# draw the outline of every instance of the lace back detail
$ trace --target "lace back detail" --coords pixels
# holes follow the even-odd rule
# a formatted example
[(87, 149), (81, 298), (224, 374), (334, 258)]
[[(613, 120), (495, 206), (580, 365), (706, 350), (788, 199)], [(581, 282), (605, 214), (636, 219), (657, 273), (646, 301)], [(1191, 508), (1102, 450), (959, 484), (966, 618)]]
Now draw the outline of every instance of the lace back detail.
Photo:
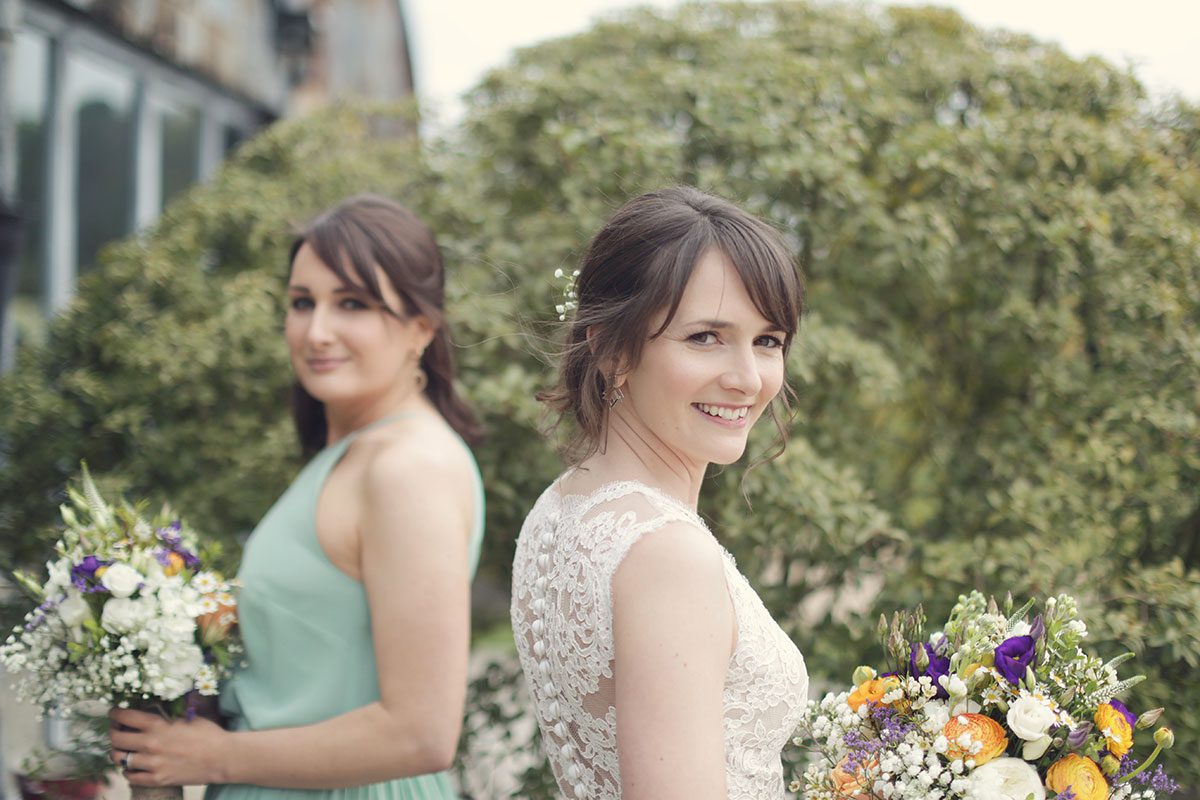
[[(560, 787), (567, 797), (615, 800), (621, 796), (616, 744), (615, 690), (613, 676), (612, 578), (625, 555), (642, 536), (678, 520), (708, 532), (702, 520), (687, 507), (655, 489), (633, 482), (608, 484), (587, 495), (560, 495), (553, 485), (542, 495), (526, 520), (519, 537), (513, 572), (512, 624), (519, 656), (533, 698), (544, 743)], [(780, 752), (798, 722), (807, 689), (807, 677), (801, 655), (773, 621), (728, 554), (723, 551), (726, 577), (738, 627), (738, 643), (731, 658), (724, 696), (727, 770), (729, 798), (784, 797)]]

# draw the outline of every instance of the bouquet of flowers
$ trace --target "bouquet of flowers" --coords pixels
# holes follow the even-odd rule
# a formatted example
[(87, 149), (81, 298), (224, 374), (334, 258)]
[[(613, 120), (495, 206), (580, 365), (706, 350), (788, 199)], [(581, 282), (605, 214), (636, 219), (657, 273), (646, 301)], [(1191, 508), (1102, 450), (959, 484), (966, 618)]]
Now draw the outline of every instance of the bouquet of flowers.
[(1158, 798), (1179, 789), (1161, 767), (1147, 771), (1162, 751), (1174, 745), (1172, 730), (1162, 727), (1149, 734), (1164, 711), (1158, 708), (1136, 715), (1117, 698), (1144, 677), (1118, 678), (1117, 667), (1133, 655), (1129, 653), (1106, 663), (1088, 654), (1079, 646), (1088, 631), (1071, 596), (1049, 597), (1041, 613), (1035, 613), (1033, 600), (1014, 611), (1009, 597), (1003, 614), (997, 603), (976, 592), (960, 598), (942, 631), (925, 638), (923, 611), (880, 619), (879, 632), (891, 663), (889, 672), (860, 666), (853, 674), (854, 689), (826, 694), (820, 701), (810, 701), (795, 744), (813, 749), (806, 771), (789, 787), (807, 800), (869, 800), (899, 798), (993, 800), (1123, 800)]
[(47, 566), (48, 578), (44, 583), (18, 572), (17, 580), (39, 603), (0, 648), (0, 662), (16, 676), (17, 696), (65, 717), (81, 705), (152, 707), (169, 716), (194, 715), (199, 696), (215, 695), (241, 649), (236, 636), (236, 606), (231, 584), (202, 566), (194, 533), (165, 507), (149, 521), (144, 517), (145, 503), (111, 505), (103, 500), (84, 464), (81, 491), (69, 490), (69, 503), (60, 508), (65, 527)]

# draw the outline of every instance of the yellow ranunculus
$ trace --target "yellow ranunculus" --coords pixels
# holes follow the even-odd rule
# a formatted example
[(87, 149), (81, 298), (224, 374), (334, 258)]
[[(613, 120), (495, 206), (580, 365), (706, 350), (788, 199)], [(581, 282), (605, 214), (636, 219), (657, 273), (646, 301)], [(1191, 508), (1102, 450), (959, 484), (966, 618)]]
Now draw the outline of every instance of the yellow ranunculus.
[(883, 696), (893, 689), (900, 687), (900, 680), (895, 676), (890, 676), (883, 678), (875, 678), (864, 682), (853, 691), (847, 701), (851, 708), (856, 711), (865, 703), (870, 702), (878, 704), (882, 702)]
[(1099, 706), (1095, 714), (1094, 719), (1098, 729), (1106, 733), (1107, 750), (1119, 759), (1128, 753), (1132, 747), (1133, 741), (1133, 731), (1126, 717), (1110, 704), (1106, 703)]
[(173, 552), (168, 552), (167, 557), (168, 564), (164, 566), (163, 571), (166, 576), (173, 576), (179, 573), (185, 563), (183, 558), (180, 554)]
[(1109, 787), (1098, 765), (1091, 759), (1075, 754), (1070, 754), (1049, 767), (1046, 777), (1046, 787), (1055, 792), (1060, 793), (1070, 788), (1078, 800), (1106, 800), (1109, 796)]
[[(950, 744), (946, 754), (949, 759), (973, 759), (976, 766), (980, 766), (1004, 753), (1008, 745), (1008, 740), (1003, 727), (998, 722), (982, 714), (969, 713), (952, 716), (943, 729), (943, 734)], [(983, 747), (976, 752), (974, 747), (963, 747), (959, 740), (965, 733), (972, 741), (981, 743)]]

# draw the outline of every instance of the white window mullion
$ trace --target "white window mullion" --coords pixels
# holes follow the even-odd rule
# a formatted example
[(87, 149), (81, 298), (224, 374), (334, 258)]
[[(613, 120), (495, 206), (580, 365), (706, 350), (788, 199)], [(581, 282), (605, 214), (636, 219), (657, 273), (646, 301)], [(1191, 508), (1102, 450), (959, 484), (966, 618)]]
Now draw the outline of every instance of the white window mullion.
[(76, 186), (78, 173), (77, 122), (67, 88), (67, 61), (68, 39), (52, 40), (47, 123), (47, 169), (45, 215), (45, 262), (43, 300), (47, 314), (53, 314), (65, 305), (73, 294), (77, 270), (77, 227)]
[(155, 220), (162, 209), (162, 115), (153, 101), (152, 93), (147, 80), (139, 81), (135, 107), (136, 111), (135, 156), (134, 229), (141, 229)]

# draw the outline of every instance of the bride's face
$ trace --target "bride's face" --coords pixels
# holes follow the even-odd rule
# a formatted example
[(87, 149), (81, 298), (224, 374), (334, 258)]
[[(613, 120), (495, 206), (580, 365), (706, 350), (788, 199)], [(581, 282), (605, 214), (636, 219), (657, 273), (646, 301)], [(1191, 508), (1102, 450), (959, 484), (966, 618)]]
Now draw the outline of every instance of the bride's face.
[[(645, 428), (654, 447), (664, 447), (687, 461), (698, 464), (735, 462), (744, 452), (749, 431), (781, 388), (784, 377), (784, 343), (787, 335), (758, 311), (731, 261), (715, 248), (701, 256), (686, 286), (674, 318), (660, 336), (647, 341), (638, 364), (617, 381), (626, 398), (612, 410), (637, 428)], [(651, 331), (659, 329), (665, 317), (665, 311), (651, 323)]]

